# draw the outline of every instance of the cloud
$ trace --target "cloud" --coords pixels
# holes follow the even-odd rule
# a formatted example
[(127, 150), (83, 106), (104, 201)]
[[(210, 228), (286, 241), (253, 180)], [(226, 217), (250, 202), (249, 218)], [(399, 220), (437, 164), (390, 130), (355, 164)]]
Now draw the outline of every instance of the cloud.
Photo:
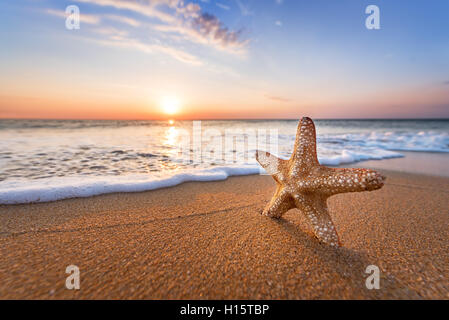
[(225, 10), (229, 11), (230, 9), (231, 8), (227, 5), (217, 2), (216, 1), (216, 6), (224, 10)]
[(200, 34), (208, 40), (208, 42), (217, 44), (223, 48), (221, 49), (232, 48), (237, 50), (239, 49), (243, 49), (247, 42), (240, 40), (240, 35), (242, 31), (231, 31), (226, 27), (223, 24), (217, 17), (211, 14), (207, 13), (202, 13), (201, 15), (193, 20), (191, 26)]
[(276, 96), (268, 95), (266, 94), (265, 96), (267, 99), (279, 102), (286, 103), (291, 102), (292, 100), (287, 98)]
[(443, 85), (449, 85), (449, 80), (445, 81), (443, 81)]
[[(94, 24), (99, 24), (101, 19), (99, 16), (80, 13), (80, 21), (81, 23)], [(61, 10), (47, 9), (45, 12), (48, 14), (59, 17), (64, 18), (66, 18), (70, 15), (66, 13), (67, 12)]]
[(110, 39), (119, 40), (123, 39), (124, 37), (128, 36), (128, 32), (126, 31), (117, 29), (113, 27), (99, 27), (101, 28), (97, 28), (93, 29), (94, 32), (99, 34), (108, 36)]
[[(220, 19), (214, 15), (204, 12), (198, 3), (189, 2), (185, 0), (74, 0), (75, 2), (86, 3), (99, 6), (115, 8), (121, 12), (116, 14), (108, 13), (93, 15), (80, 13), (81, 22), (99, 26), (89, 30), (93, 34), (85, 39), (100, 45), (135, 50), (150, 54), (163, 54), (183, 63), (195, 66), (205, 65), (200, 58), (186, 51), (179, 43), (185, 41), (206, 46), (233, 54), (245, 54), (249, 40), (243, 40), (241, 36), (242, 30), (233, 31), (228, 29)], [(65, 18), (67, 15), (64, 11), (49, 9), (45, 13)], [(148, 38), (148, 27), (159, 33)], [(129, 17), (129, 13), (133, 13), (133, 18)], [(141, 16), (140, 19), (136, 18), (136, 14)], [(150, 22), (144, 18), (155, 20)], [(113, 27), (112, 22), (116, 22)]]
[(277, 20), (276, 22), (275, 20), (275, 25), (281, 27), (283, 25), (281, 21)]
[(241, 40), (242, 30), (234, 31), (229, 30), (217, 17), (211, 14), (203, 12), (199, 4), (182, 0), (146, 0), (145, 2), (133, 0), (74, 0), (79, 2), (95, 4), (101, 6), (111, 6), (117, 9), (132, 11), (147, 17), (156, 19), (164, 24), (154, 26), (154, 30), (165, 32), (178, 33), (184, 36), (185, 40), (205, 45), (209, 45), (217, 49), (239, 54), (244, 53), (249, 40)]
[(281, 5), (283, 2), (283, 0), (275, 0), (276, 4)]
[[(184, 18), (188, 19), (191, 18), (197, 18), (201, 11), (201, 7), (198, 4), (190, 3), (184, 6), (182, 4), (184, 2), (178, 2), (182, 5), (181, 6), (175, 5), (170, 6), (171, 8), (175, 10), (177, 14), (181, 14)], [(178, 0), (174, 0), (175, 3)]]
[(149, 0), (144, 3), (133, 0), (74, 0), (77, 2), (94, 4), (100, 6), (110, 6), (120, 10), (126, 10), (133, 11), (148, 17), (155, 18), (161, 21), (169, 23), (174, 21), (177, 19), (175, 17), (169, 14), (157, 9), (157, 6), (163, 4), (163, 3), (168, 4), (175, 2), (178, 2), (178, 0)]
[[(226, 33), (218, 26), (213, 26), (211, 21), (210, 24), (204, 22), (205, 18), (203, 17), (195, 20), (196, 27), (188, 27), (181, 25), (153, 25), (151, 29), (161, 32), (181, 35), (183, 40), (187, 40), (191, 42), (206, 45), (212, 45), (217, 49), (232, 53), (244, 55), (245, 53), (245, 47), (246, 43), (237, 42), (233, 41), (238, 34)], [(171, 36), (176, 40), (179, 40), (179, 38)]]
[(254, 14), (249, 8), (249, 6), (245, 5), (242, 1), (238, 0), (236, 0), (236, 2), (240, 10), (242, 15), (245, 16), (253, 15)]
[(138, 40), (124, 37), (118, 37), (116, 38), (110, 38), (106, 40), (88, 39), (100, 45), (117, 47), (125, 49), (134, 49), (146, 53), (150, 54), (157, 53), (162, 53), (168, 55), (177, 60), (184, 63), (196, 66), (199, 66), (203, 64), (197, 57), (186, 52), (169, 46), (165, 46), (161, 44), (150, 44), (144, 43)]
[(135, 27), (138, 27), (142, 24), (140, 22), (134, 19), (127, 17), (117, 15), (109, 14), (110, 15), (106, 15), (105, 17), (111, 20), (119, 22), (125, 24)]

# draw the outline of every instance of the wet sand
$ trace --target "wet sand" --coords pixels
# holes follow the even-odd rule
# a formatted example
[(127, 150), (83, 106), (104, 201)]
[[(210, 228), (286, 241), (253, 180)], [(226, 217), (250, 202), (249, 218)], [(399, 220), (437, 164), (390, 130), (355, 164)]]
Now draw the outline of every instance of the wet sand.
[[(307, 222), (298, 210), (291, 210), (279, 221), (259, 215), (274, 191), (274, 181), (268, 176), (235, 177), (219, 182), (186, 183), (176, 187), (141, 193), (123, 193), (37, 204), (0, 206), (0, 299), (11, 299), (268, 299), (449, 299), (449, 178), (380, 171), (388, 177), (385, 187), (378, 191), (337, 195), (329, 200), (330, 211), (344, 247), (338, 249), (321, 244), (315, 239)], [(380, 290), (368, 290), (365, 285), (366, 267), (374, 264), (381, 269)], [(80, 268), (80, 290), (65, 289), (66, 269), (71, 264)]]

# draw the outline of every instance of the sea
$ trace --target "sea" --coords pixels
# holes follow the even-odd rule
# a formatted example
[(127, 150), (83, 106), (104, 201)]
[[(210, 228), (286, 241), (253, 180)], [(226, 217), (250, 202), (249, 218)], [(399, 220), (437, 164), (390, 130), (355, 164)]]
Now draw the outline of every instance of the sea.
[[(259, 149), (268, 151), (284, 159), (289, 157), (293, 147), (298, 120), (229, 120), (183, 121), (47, 120), (19, 120), (5, 119), (0, 121), (0, 204), (14, 204), (52, 201), (76, 197), (84, 197), (115, 192), (138, 192), (173, 186), (188, 181), (207, 181), (224, 180), (230, 176), (258, 174), (265, 173), (255, 161), (255, 151)], [(389, 159), (406, 157), (411, 152), (431, 155), (449, 153), (449, 120), (316, 120), (319, 162), (323, 165), (334, 166), (352, 165), (368, 160), (381, 162)], [(449, 163), (444, 170), (443, 175), (449, 175)]]

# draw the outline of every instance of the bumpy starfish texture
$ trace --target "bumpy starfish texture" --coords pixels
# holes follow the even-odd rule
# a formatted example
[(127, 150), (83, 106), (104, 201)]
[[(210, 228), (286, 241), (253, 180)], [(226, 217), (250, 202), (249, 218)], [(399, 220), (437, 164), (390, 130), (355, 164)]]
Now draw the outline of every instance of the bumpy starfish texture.
[(316, 145), (316, 132), (314, 124), (310, 118), (305, 117), (299, 122), (293, 153), (289, 160), (280, 159), (264, 151), (256, 151), (256, 158), (263, 168), (273, 177), (277, 184), (277, 188), (271, 202), (267, 205), (262, 214), (274, 218), (279, 218), (290, 209), (297, 208), (307, 217), (313, 228), (316, 237), (322, 242), (334, 246), (341, 246), (338, 235), (328, 211), (327, 200), (330, 196), (341, 193), (352, 192), (370, 191), (380, 189), (383, 185), (385, 177), (373, 170), (365, 169), (353, 169), (331, 168), (320, 165), (317, 158)]

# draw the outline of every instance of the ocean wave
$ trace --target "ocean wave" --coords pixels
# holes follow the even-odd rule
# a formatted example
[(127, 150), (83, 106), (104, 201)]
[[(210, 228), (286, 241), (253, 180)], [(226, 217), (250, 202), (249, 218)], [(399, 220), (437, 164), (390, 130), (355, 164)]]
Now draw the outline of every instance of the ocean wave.
[[(223, 180), (231, 176), (264, 173), (255, 160), (253, 152), (260, 147), (256, 144), (248, 145), (248, 150), (235, 150), (234, 146), (224, 146), (217, 155), (203, 154), (202, 163), (192, 163), (190, 153), (182, 155), (177, 154), (176, 130), (152, 123), (148, 128), (137, 127), (114, 129), (82, 129), (27, 132), (3, 131), (0, 142), (0, 204), (13, 204), (51, 201), (79, 197), (86, 197), (108, 193), (121, 192), (139, 192), (174, 186), (189, 181), (212, 181)], [(375, 130), (355, 131), (371, 123), (361, 121), (357, 127), (338, 128), (334, 126), (318, 128), (318, 155), (321, 164), (331, 166), (345, 165), (367, 160), (378, 160), (403, 157), (402, 151), (449, 153), (449, 137), (445, 122), (439, 130), (426, 129), (422, 130)], [(281, 158), (289, 158), (295, 138), (296, 122), (275, 122), (275, 128), (279, 128), (277, 144), (274, 149)], [(208, 123), (215, 126), (219, 133), (235, 122), (225, 122)], [(219, 162), (224, 156), (236, 157), (235, 163)], [(252, 128), (256, 128), (261, 123), (254, 122), (242, 123)], [(431, 122), (427, 127), (433, 127), (435, 123)], [(269, 144), (266, 151), (272, 151)], [(207, 147), (208, 139), (202, 146)], [(18, 127), (20, 122), (15, 123)]]
[[(140, 174), (113, 176), (82, 176), (50, 177), (32, 180), (23, 179), (11, 180), (0, 181), (0, 204), (14, 204), (46, 202), (72, 198), (88, 197), (102, 194), (122, 192), (140, 192), (175, 186), (187, 182), (217, 181), (224, 180), (231, 176), (265, 174), (265, 172), (257, 163), (234, 166), (223, 166), (206, 169), (191, 169), (176, 173), (167, 172), (165, 177), (155, 176), (147, 174)], [(320, 164), (335, 166), (365, 160), (382, 159), (402, 156), (401, 154), (388, 151), (374, 155), (368, 153), (343, 150), (340, 156), (319, 157)]]
[(341, 154), (333, 156), (327, 157), (319, 157), (319, 161), (321, 165), (333, 166), (337, 166), (343, 164), (349, 164), (369, 160), (379, 160), (393, 158), (399, 158), (404, 156), (400, 153), (383, 150), (377, 150), (375, 154), (364, 152), (359, 152), (361, 151), (356, 152), (348, 150), (342, 150)]
[(199, 170), (195, 170), (171, 175), (164, 178), (153, 178), (148, 175), (111, 176), (89, 177), (54, 177), (30, 181), (26, 180), (4, 181), (0, 182), (0, 204), (14, 204), (44, 202), (73, 198), (88, 197), (102, 194), (122, 192), (140, 192), (175, 186), (185, 182), (204, 181), (214, 181), (225, 180), (230, 176), (249, 175), (261, 173), (261, 169), (255, 165), (250, 165), (243, 167), (219, 167), (211, 169)]
[(334, 135), (324, 136), (324, 142), (327, 139), (341, 142), (341, 144), (362, 147), (368, 147), (388, 150), (403, 151), (430, 152), (449, 152), (449, 134), (445, 132), (422, 131), (418, 132), (374, 132), (351, 134)]

